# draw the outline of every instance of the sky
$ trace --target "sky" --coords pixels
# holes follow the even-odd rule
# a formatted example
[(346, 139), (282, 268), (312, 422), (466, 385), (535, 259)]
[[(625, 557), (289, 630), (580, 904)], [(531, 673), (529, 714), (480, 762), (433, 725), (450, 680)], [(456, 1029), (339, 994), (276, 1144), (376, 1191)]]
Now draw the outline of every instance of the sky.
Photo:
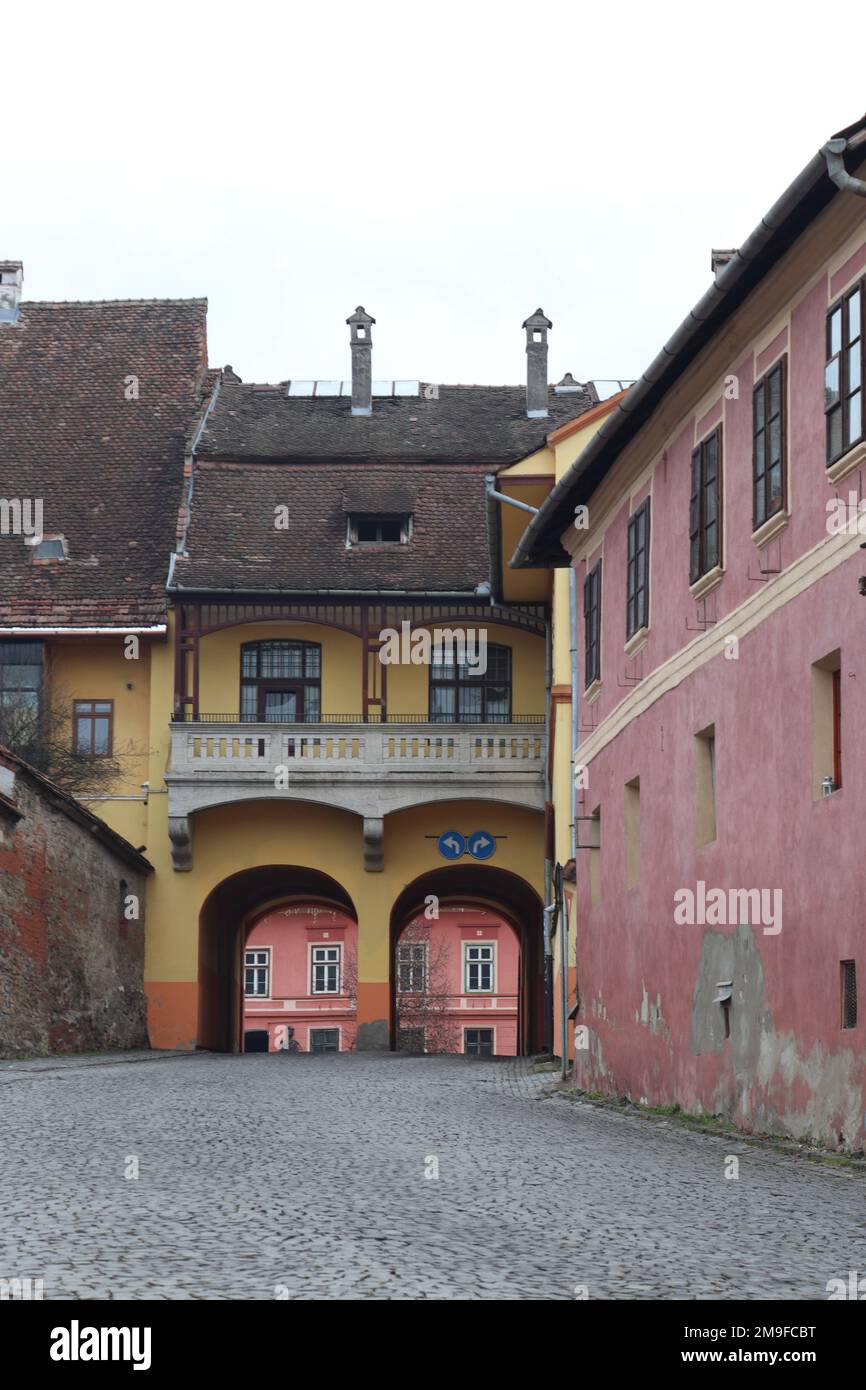
[(710, 283), (710, 249), (739, 245), (826, 139), (866, 110), (866, 81), (856, 79), (866, 26), (863, 1), (836, 0), (831, 25), (841, 45), (831, 62), (828, 36), (791, 3), (572, 3), (468, 0), (409, 5), (376, 0), (240, 5), (152, 0), (146, 5), (36, 2), (10, 10), (4, 23), (2, 88), (7, 121), (0, 164), (0, 257), (23, 260), (25, 300), (208, 297), (209, 359), (255, 381), (349, 376), (348, 315), (361, 303), (373, 316), (373, 376), (439, 382), (522, 382), (525, 376), (523, 320), (540, 306), (551, 320), (550, 378), (636, 378)]

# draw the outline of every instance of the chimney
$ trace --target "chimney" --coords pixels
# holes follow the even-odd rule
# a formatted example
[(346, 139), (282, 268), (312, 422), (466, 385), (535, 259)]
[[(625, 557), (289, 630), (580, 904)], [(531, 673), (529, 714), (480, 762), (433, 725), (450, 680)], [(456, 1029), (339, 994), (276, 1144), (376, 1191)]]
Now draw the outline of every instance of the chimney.
[(715, 249), (714, 247), (711, 251), (711, 269), (714, 276), (717, 277), (721, 271), (737, 254), (737, 248), (729, 249)]
[(352, 396), (351, 415), (356, 416), (370, 416), (372, 411), (371, 350), (372, 346), (371, 327), (376, 321), (372, 316), (368, 315), (363, 307), (359, 305), (353, 315), (346, 320), (351, 329), (351, 358)]
[(0, 322), (17, 322), (22, 291), (23, 275), (23, 265), (20, 261), (0, 261)]
[(540, 308), (521, 325), (526, 329), (527, 381), (526, 395), (527, 405), (526, 413), (528, 418), (542, 418), (548, 415), (548, 393), (547, 360), (548, 356), (547, 331), (552, 327), (552, 323), (544, 315)]

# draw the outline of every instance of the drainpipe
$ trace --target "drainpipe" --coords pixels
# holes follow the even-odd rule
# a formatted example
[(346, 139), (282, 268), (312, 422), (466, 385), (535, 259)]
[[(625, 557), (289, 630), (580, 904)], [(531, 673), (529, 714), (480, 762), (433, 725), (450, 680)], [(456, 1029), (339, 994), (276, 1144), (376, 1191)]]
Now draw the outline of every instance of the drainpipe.
[(853, 177), (845, 168), (843, 157), (845, 151), (854, 149), (861, 145), (866, 137), (866, 132), (861, 132), (851, 139), (838, 138), (828, 141), (822, 148), (821, 152), (826, 160), (829, 177), (840, 190), (866, 198), (866, 182)]
[[(553, 867), (547, 851), (547, 809), (552, 803), (552, 793), (550, 749), (553, 735), (551, 706), (553, 673), (552, 622), (549, 616), (545, 623), (545, 780), (545, 848), (544, 871), (544, 900), (550, 903)], [(545, 908), (543, 920), (544, 926), (544, 1000), (545, 1012), (544, 1025), (545, 1051), (553, 1056), (553, 959), (549, 917)]]
[[(544, 868), (544, 900), (550, 904), (543, 909), (544, 993), (544, 1025), (545, 1047), (548, 1054), (553, 1055), (554, 1021), (554, 988), (551, 916), (555, 913), (555, 904), (551, 902), (553, 875), (553, 866), (545, 851)], [(547, 811), (552, 797), (549, 752), (552, 734), (551, 721), (551, 702), (553, 671), (552, 640), (552, 622), (549, 615), (545, 622), (545, 836), (546, 840)], [(496, 476), (488, 473), (485, 477), (485, 487), (488, 503), (495, 501), (509, 505), (534, 516), (539, 509), (498, 491), (495, 486)]]
[[(577, 576), (573, 563), (569, 567), (569, 613), (571, 680), (570, 816), (570, 835), (571, 859), (576, 863), (576, 850), (577, 846), (576, 825), (577, 796), (576, 789), (576, 765), (579, 731), (578, 714), (577, 608)], [(563, 901), (560, 948), (561, 952), (562, 1080), (567, 1079), (569, 1063), (568, 1034), (568, 963), (569, 959), (568, 926), (568, 915)]]

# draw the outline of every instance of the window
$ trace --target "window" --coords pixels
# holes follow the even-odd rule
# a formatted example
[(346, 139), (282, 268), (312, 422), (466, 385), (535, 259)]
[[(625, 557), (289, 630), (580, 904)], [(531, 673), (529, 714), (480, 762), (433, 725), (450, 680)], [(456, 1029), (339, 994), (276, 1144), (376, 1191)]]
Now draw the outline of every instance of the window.
[(339, 946), (328, 946), (312, 948), (312, 994), (338, 994), (340, 989), (340, 960), (341, 950)]
[(587, 575), (584, 582), (584, 626), (585, 648), (585, 688), (589, 687), (593, 682), (600, 679), (601, 672), (600, 659), (601, 591), (601, 561), (600, 559)]
[(42, 644), (38, 642), (19, 642), (11, 641), (0, 641), (0, 707), (33, 710), (39, 710), (42, 677)]
[(693, 744), (696, 797), (695, 829), (697, 848), (713, 842), (717, 838), (716, 819), (716, 760), (715, 725), (710, 725), (695, 735)]
[(334, 1053), (339, 1052), (339, 1029), (309, 1029), (309, 1052), (314, 1053)]
[(826, 322), (825, 406), (827, 464), (832, 464), (864, 437), (863, 387), (864, 355), (863, 307), (865, 282), (861, 282), (829, 311)]
[(73, 745), (75, 754), (84, 757), (111, 757), (113, 745), (113, 701), (84, 701), (78, 700), (73, 702), (73, 722), (74, 738)]
[(841, 961), (842, 1025), (843, 1029), (857, 1028), (857, 1002), (856, 971), (855, 960)]
[(465, 989), (467, 993), (484, 992), (492, 992), (494, 988), (494, 948), (493, 944), (483, 945), (467, 945), (465, 947)]
[(407, 543), (411, 533), (411, 517), (406, 514), (378, 515), (355, 514), (349, 516), (348, 527), (348, 544), (381, 543)]
[(722, 434), (720, 426), (695, 449), (692, 455), (690, 513), (690, 583), (694, 583), (721, 563), (721, 470)]
[(494, 1030), (485, 1028), (467, 1028), (465, 1032), (465, 1054), (469, 1056), (488, 1057), (493, 1055), (494, 1037)]
[(426, 987), (426, 970), (427, 948), (425, 943), (417, 944), (399, 944), (397, 954), (397, 988), (399, 993), (423, 993)]
[(625, 787), (624, 819), (625, 839), (626, 883), (628, 888), (634, 887), (639, 883), (640, 875), (640, 778), (633, 778)]
[(60, 536), (44, 537), (33, 548), (32, 557), (34, 561), (65, 560), (67, 555), (66, 543), (64, 537)]
[(427, 1037), (424, 1028), (399, 1028), (397, 1034), (397, 1052), (425, 1052), (427, 1047)]
[(436, 723), (508, 723), (511, 718), (511, 648), (489, 643), (486, 648), (487, 664), (483, 674), (479, 674), (475, 666), (459, 660), (460, 652), (455, 650), (455, 644), (434, 644), (430, 673), (430, 721)]
[(757, 530), (764, 522), (784, 509), (786, 500), (786, 441), (785, 418), (786, 390), (786, 360), (784, 356), (756, 385), (753, 395), (753, 529)]
[(303, 641), (273, 640), (243, 644), (241, 651), (241, 720), (267, 722), (316, 722), (320, 717), (321, 649), (318, 644)]
[(245, 967), (244, 990), (245, 996), (252, 997), (270, 997), (270, 948), (250, 949), (245, 951)]
[(627, 640), (642, 628), (648, 625), (650, 505), (648, 497), (633, 514), (628, 522), (627, 545)]
[(841, 650), (837, 649), (812, 665), (811, 672), (812, 694), (812, 789), (813, 799), (819, 799), (840, 789), (843, 781), (841, 686)]

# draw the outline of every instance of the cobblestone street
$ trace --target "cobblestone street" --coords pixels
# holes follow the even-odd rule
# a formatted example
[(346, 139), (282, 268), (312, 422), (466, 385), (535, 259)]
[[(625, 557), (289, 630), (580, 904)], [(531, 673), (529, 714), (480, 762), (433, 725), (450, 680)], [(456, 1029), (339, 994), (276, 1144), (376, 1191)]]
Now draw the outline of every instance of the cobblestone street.
[[(104, 1058), (0, 1065), (2, 1191), (0, 1277), (42, 1277), (46, 1298), (185, 1298), (572, 1299), (584, 1284), (590, 1298), (827, 1298), (826, 1281), (866, 1267), (866, 1180), (862, 1175), (756, 1146), (550, 1096), (551, 1074), (532, 1075), (524, 1063), (346, 1053), (338, 1056), (154, 1057), (132, 1063)], [(723, 1176), (727, 1155), (739, 1157), (739, 1180)], [(139, 1177), (126, 1177), (135, 1158)]]

